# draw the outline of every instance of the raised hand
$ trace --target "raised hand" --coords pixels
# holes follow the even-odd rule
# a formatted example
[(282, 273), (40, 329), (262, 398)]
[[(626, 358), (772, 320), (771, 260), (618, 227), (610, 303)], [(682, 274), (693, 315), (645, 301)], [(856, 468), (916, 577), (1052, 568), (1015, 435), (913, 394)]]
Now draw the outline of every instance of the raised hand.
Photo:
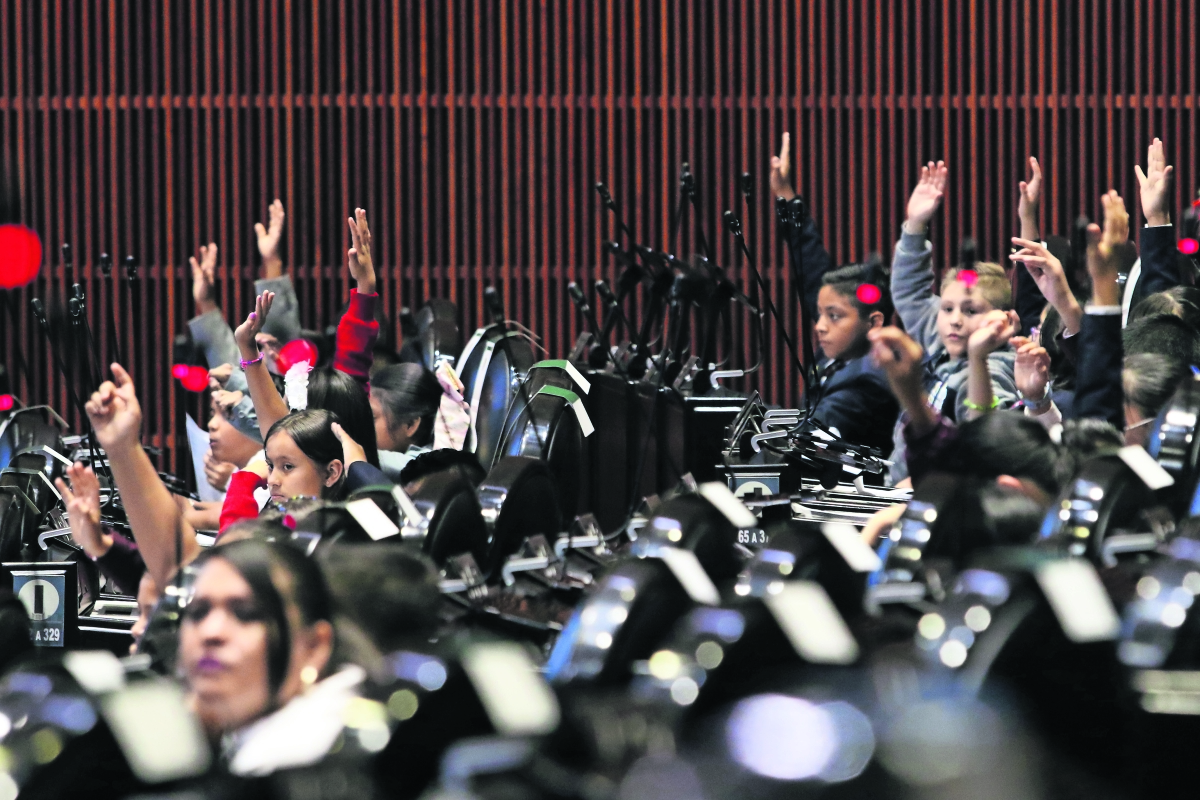
[(769, 183), (772, 199), (781, 196), (788, 200), (795, 198), (795, 193), (791, 184), (790, 171), (790, 136), (789, 132), (783, 132), (782, 143), (779, 155), (771, 157), (770, 164)]
[(1010, 241), (1023, 249), (1009, 256), (1012, 261), (1023, 263), (1043, 295), (1059, 312), (1063, 319), (1067, 332), (1074, 335), (1079, 329), (1083, 312), (1070, 289), (1062, 263), (1040, 242), (1014, 236)]
[(992, 310), (983, 316), (976, 329), (970, 336), (968, 340), (968, 352), (970, 356), (976, 358), (983, 357), (1007, 343), (1016, 334), (1016, 327), (1011, 315), (1004, 311), (998, 310)]
[(897, 327), (882, 327), (868, 331), (867, 336), (871, 344), (870, 352), (873, 362), (885, 371), (892, 387), (898, 398), (920, 396), (924, 395), (923, 370), (924, 351), (918, 343)]
[(112, 363), (111, 368), (113, 380), (104, 382), (86, 403), (85, 408), (100, 445), (107, 451), (138, 447), (142, 415), (132, 379), (120, 364)]
[(201, 315), (217, 308), (214, 295), (214, 272), (218, 254), (218, 247), (215, 242), (199, 248), (199, 260), (194, 255), (188, 259), (192, 269), (193, 295), (197, 309), (197, 314)]
[(935, 163), (931, 161), (922, 168), (919, 180), (908, 201), (906, 225), (910, 233), (923, 233), (927, 228), (929, 221), (940, 206), (948, 183), (948, 169), (943, 160)]
[(209, 379), (208, 388), (212, 391), (221, 390), (225, 386), (232, 374), (232, 365), (228, 363), (215, 366), (209, 370)]
[(1093, 222), (1087, 229), (1087, 267), (1092, 280), (1092, 302), (1097, 305), (1113, 306), (1122, 303), (1117, 278), (1121, 262), (1121, 252), (1128, 241), (1128, 214), (1123, 200), (1114, 189), (1100, 196), (1104, 212), (1104, 229)]
[(217, 389), (212, 391), (211, 398), (213, 403), (220, 409), (222, 413), (228, 417), (233, 408), (239, 404), (244, 397), (243, 391), (230, 391), (222, 389)]
[(1023, 398), (1035, 408), (1039, 407), (1046, 396), (1046, 391), (1049, 381), (1050, 357), (1046, 349), (1027, 337), (1013, 337), (1009, 343), (1016, 349), (1016, 357), (1014, 367), (1014, 381)]
[(262, 329), (268, 315), (275, 296), (273, 292), (267, 291), (258, 296), (256, 300), (255, 310), (250, 313), (247, 318), (234, 332), (235, 341), (239, 348), (243, 360), (252, 361), (258, 357), (258, 348), (255, 337)]
[(1135, 172), (1139, 183), (1142, 208), (1147, 224), (1151, 226), (1170, 225), (1170, 214), (1169, 210), (1171, 182), (1173, 167), (1166, 164), (1162, 141), (1156, 137), (1148, 147), (1147, 168), (1144, 173), (1139, 165), (1135, 165)]
[(106, 554), (112, 546), (112, 535), (104, 532), (101, 525), (99, 482), (92, 468), (77, 462), (67, 467), (66, 473), (70, 481), (70, 486), (61, 478), (56, 479), (56, 484), (65, 502), (73, 539), (91, 559), (96, 559)]
[(261, 222), (254, 225), (258, 248), (264, 263), (266, 278), (277, 277), (282, 274), (282, 260), (279, 250), (286, 214), (281, 200), (277, 198), (268, 207), (269, 223), (265, 228)]
[(348, 435), (339, 423), (332, 423), (332, 429), (333, 433), (342, 445), (343, 451), (343, 458), (344, 468), (348, 469), (351, 464), (357, 462), (367, 460), (364, 448)]
[(347, 254), (350, 273), (357, 283), (357, 289), (360, 294), (374, 294), (376, 281), (370, 248), (371, 238), (365, 209), (355, 208), (355, 217), (347, 219), (349, 225), (352, 245)]
[(1036, 158), (1031, 156), (1028, 160), (1032, 175), (1029, 181), (1019, 181), (1019, 191), (1018, 214), (1021, 224), (1021, 234), (1024, 239), (1039, 239), (1039, 212), (1043, 180), (1041, 168)]
[(203, 458), (205, 478), (211, 487), (219, 491), (225, 491), (232, 475), (237, 469), (236, 465), (228, 462), (222, 462), (213, 457), (211, 448), (205, 454)]

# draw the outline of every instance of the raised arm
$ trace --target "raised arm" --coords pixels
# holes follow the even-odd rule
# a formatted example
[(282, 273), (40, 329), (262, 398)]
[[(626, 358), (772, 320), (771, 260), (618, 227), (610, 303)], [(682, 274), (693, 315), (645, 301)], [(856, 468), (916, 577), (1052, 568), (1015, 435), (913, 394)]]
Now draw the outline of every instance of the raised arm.
[(182, 563), (190, 561), (199, 551), (194, 532), (184, 519), (173, 496), (163, 483), (139, 440), (142, 415), (132, 380), (122, 366), (115, 363), (111, 365), (113, 380), (104, 382), (85, 406), (99, 443), (105, 450), (127, 517), (148, 571), (159, 586), (167, 585), (177, 566), (177, 540)]
[(966, 408), (966, 419), (974, 419), (1000, 407), (993, 389), (992, 378), (989, 368), (989, 357), (992, 352), (1006, 345), (1016, 332), (1015, 314), (994, 309), (986, 314), (968, 340), (968, 397), (964, 404)]
[(137, 546), (121, 536), (113, 534), (102, 524), (99, 481), (91, 467), (77, 462), (67, 467), (66, 473), (71, 485), (59, 478), (56, 482), (66, 506), (73, 540), (83, 548), (85, 554), (95, 562), (101, 571), (124, 593), (136, 595), (138, 584), (146, 568)]
[(1049, 382), (1050, 357), (1046, 349), (1027, 337), (1014, 337), (1009, 343), (1016, 351), (1014, 366), (1014, 382), (1022, 398), (1025, 414), (1036, 419), (1048, 429), (1062, 421), (1062, 416), (1051, 396)]
[[(1039, 221), (1041, 196), (1045, 185), (1041, 169), (1036, 158), (1030, 156), (1029, 161), (1031, 176), (1029, 181), (1019, 181), (1018, 215), (1020, 223), (1020, 238), (1024, 240), (1041, 241), (1040, 225)], [(1047, 301), (1040, 289), (1027, 270), (1017, 269), (1015, 275), (1014, 307), (1020, 319), (1022, 332), (1031, 332), (1039, 323), (1041, 313)]]
[(199, 257), (190, 257), (193, 296), (196, 307), (196, 316), (188, 322), (188, 328), (194, 341), (203, 351), (210, 367), (236, 362), (238, 350), (232, 332), (216, 300), (215, 293), (215, 269), (218, 257), (218, 247), (215, 242), (199, 248)]
[(259, 295), (269, 291), (275, 295), (274, 313), (264, 328), (266, 333), (277, 338), (281, 345), (299, 337), (302, 328), (299, 318), (299, 307), (293, 283), (289, 275), (284, 272), (281, 253), (282, 235), (285, 226), (286, 216), (282, 201), (277, 198), (268, 206), (268, 224), (256, 223), (254, 227), (258, 249), (263, 261), (263, 277), (255, 281), (255, 294)]
[(275, 386), (266, 367), (254, 336), (260, 331), (269, 314), (274, 297), (273, 293), (266, 292), (257, 297), (255, 309), (238, 328), (234, 335), (239, 349), (242, 366), (258, 420), (260, 430), (265, 442), (266, 434), (274, 423), (289, 413), (287, 405)]
[(891, 278), (891, 292), (894, 304), (906, 329), (925, 347), (931, 346), (936, 339), (936, 310), (931, 308), (933, 293), (932, 245), (925, 239), (929, 223), (942, 203), (948, 180), (948, 169), (943, 161), (929, 163), (921, 169), (920, 178), (909, 199), (900, 239), (894, 251)]
[(1071, 291), (1062, 264), (1040, 241), (1018, 237), (1014, 237), (1011, 241), (1023, 249), (1009, 256), (1011, 260), (1024, 264), (1026, 273), (1034, 282), (1040, 292), (1058, 311), (1063, 320), (1065, 331), (1072, 336), (1079, 331), (1083, 314), (1083, 310)]
[(908, 419), (908, 426), (920, 433), (928, 432), (938, 424), (939, 416), (930, 404), (924, 383), (923, 361), (925, 352), (916, 341), (898, 328), (889, 326), (871, 330), (866, 334), (872, 346), (870, 352), (873, 362), (883, 370), (903, 413)]
[[(789, 230), (788, 239), (793, 265), (800, 274), (804, 304), (805, 320), (811, 322), (816, 320), (817, 299), (824, 275), (832, 268), (832, 259), (825, 247), (816, 223), (806, 203), (800, 223)], [(790, 133), (783, 132), (780, 154), (772, 157), (770, 163), (769, 182), (772, 204), (777, 196), (789, 200), (796, 197), (791, 181), (790, 152)]]
[(368, 381), (375, 343), (378, 337), (379, 327), (375, 314), (378, 298), (371, 249), (371, 235), (365, 210), (357, 208), (354, 217), (347, 220), (351, 238), (351, 247), (346, 254), (350, 273), (356, 282), (356, 289), (352, 290), (348, 310), (338, 324), (334, 368), (349, 375), (365, 386)]
[(1140, 278), (1133, 290), (1131, 308), (1150, 294), (1171, 289), (1181, 282), (1175, 263), (1175, 238), (1170, 216), (1170, 209), (1173, 167), (1166, 164), (1163, 142), (1156, 137), (1148, 148), (1147, 168), (1144, 173), (1139, 165), (1134, 166), (1139, 185), (1140, 199), (1146, 226), (1142, 231), (1141, 264)]
[(280, 277), (283, 273), (283, 262), (280, 253), (280, 247), (286, 215), (281, 199), (276, 198), (268, 208), (268, 225), (264, 226), (262, 222), (256, 222), (254, 226), (258, 249), (263, 260), (264, 273), (263, 277), (268, 279)]
[(1116, 191), (1110, 191), (1101, 197), (1104, 210), (1104, 229), (1092, 223), (1087, 230), (1087, 266), (1092, 282), (1092, 295), (1081, 329), (1077, 370), (1076, 415), (1081, 418), (1098, 418), (1110, 421), (1120, 430), (1124, 425), (1124, 402), (1121, 378), (1123, 355), (1120, 308), (1121, 292), (1116, 280), (1123, 249), (1128, 242), (1128, 215), (1123, 201)]
[(1032, 177), (1027, 181), (1019, 181), (1019, 191), (1018, 214), (1021, 227), (1020, 234), (1021, 238), (1031, 240), (1041, 240), (1039, 216), (1041, 195), (1044, 181), (1040, 165), (1035, 157), (1029, 156), (1029, 163)]
[(902, 418), (908, 470), (914, 486), (926, 475), (944, 464), (947, 451), (957, 439), (959, 428), (930, 406), (924, 386), (924, 352), (918, 343), (898, 328), (884, 327), (867, 332), (872, 343), (871, 356), (875, 363), (887, 374), (891, 387), (904, 411)]

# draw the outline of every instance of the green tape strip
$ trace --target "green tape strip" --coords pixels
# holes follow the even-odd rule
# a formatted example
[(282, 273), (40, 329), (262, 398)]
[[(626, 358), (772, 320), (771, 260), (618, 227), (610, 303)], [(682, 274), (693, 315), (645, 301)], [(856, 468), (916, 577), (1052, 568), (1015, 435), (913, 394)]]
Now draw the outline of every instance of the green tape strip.
[(560, 359), (558, 360), (544, 360), (533, 365), (530, 369), (543, 368), (554, 368), (561, 369), (567, 373), (583, 393), (587, 395), (590, 391), (590, 383), (570, 361)]
[(544, 394), (558, 397), (566, 401), (573, 409), (585, 437), (590, 436), (594, 431), (594, 426), (578, 394), (569, 390), (553, 386), (543, 386), (538, 391), (538, 395)]

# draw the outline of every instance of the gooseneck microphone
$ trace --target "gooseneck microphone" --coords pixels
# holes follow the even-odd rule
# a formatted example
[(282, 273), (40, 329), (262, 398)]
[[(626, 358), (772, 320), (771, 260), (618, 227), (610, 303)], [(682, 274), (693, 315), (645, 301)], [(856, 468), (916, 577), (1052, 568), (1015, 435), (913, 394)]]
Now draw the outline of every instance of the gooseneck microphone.
[(631, 230), (625, 222), (618, 209), (617, 205), (605, 183), (599, 181), (595, 183), (594, 187), (601, 199), (602, 203), (606, 209), (614, 214), (619, 226), (628, 239), (631, 248), (636, 246), (636, 241)]
[(785, 322), (779, 313), (772, 300), (770, 290), (758, 269), (751, 253), (746, 244), (742, 231), (741, 222), (732, 210), (726, 210), (723, 215), (728, 229), (735, 239), (753, 274), (763, 294), (763, 299), (770, 314), (776, 321), (779, 332), (785, 343), (794, 361), (795, 365), (807, 384), (808, 377), (805, 367), (800, 358), (795, 345), (789, 333)]
[(124, 363), (121, 356), (119, 343), (120, 339), (116, 326), (114, 306), (117, 301), (117, 293), (113, 281), (112, 270), (113, 266), (111, 254), (102, 251), (98, 258), (98, 266), (107, 286), (106, 320), (108, 331), (108, 342), (112, 359), (118, 363)]

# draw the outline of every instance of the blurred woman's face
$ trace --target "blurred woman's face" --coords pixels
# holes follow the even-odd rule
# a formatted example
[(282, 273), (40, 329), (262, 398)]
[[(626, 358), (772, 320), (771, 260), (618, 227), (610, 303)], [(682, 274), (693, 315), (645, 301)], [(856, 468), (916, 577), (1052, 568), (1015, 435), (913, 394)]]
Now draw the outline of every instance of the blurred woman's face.
[(220, 558), (212, 558), (202, 569), (196, 580), (193, 599), (186, 608), (180, 630), (179, 660), (198, 717), (211, 736), (242, 727), (267, 711), (270, 697), (267, 629), (250, 585), (232, 565)]
[(282, 502), (295, 497), (323, 497), (327, 489), (337, 484), (342, 472), (342, 462), (337, 460), (323, 466), (306, 456), (287, 432), (279, 430), (266, 443), (266, 459), (269, 470), (267, 480), (272, 502)]

